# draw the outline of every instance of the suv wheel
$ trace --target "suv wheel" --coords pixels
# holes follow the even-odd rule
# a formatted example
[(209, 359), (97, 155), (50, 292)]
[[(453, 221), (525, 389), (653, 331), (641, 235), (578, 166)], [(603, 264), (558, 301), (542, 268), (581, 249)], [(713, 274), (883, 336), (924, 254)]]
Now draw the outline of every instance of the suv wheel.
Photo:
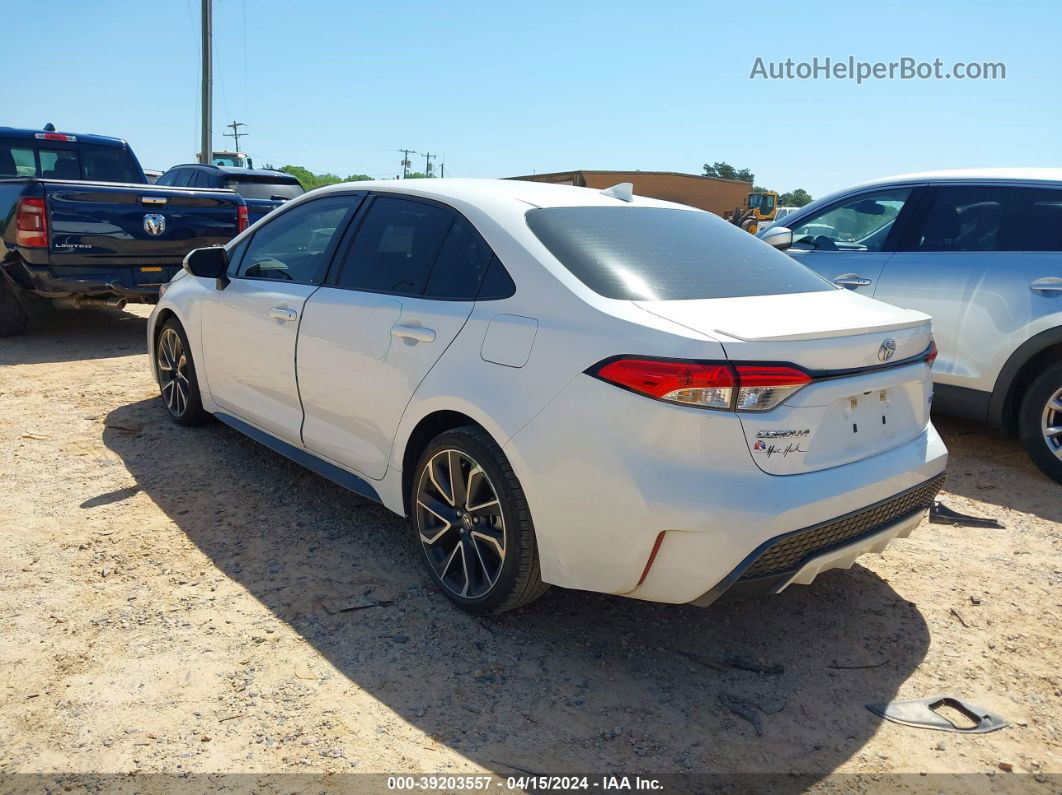
[(195, 369), (187, 339), (182, 327), (176, 319), (170, 318), (162, 326), (155, 348), (155, 365), (163, 402), (172, 419), (180, 424), (190, 426), (202, 424), (209, 416), (202, 406)]
[(549, 587), (541, 581), (535, 536), (530, 514), (521, 486), (502, 451), (490, 436), (477, 427), (469, 426), (442, 433), (431, 443), (420, 459), (412, 482), (411, 509), (416, 538), (430, 576), (449, 599), (464, 610), (479, 614), (497, 614), (520, 607), (540, 597)]
[(1050, 366), (1036, 378), (1027, 390), (1021, 405), (1019, 421), (1021, 437), (1028, 453), (1036, 465), (1049, 477), (1062, 483), (1062, 360)]

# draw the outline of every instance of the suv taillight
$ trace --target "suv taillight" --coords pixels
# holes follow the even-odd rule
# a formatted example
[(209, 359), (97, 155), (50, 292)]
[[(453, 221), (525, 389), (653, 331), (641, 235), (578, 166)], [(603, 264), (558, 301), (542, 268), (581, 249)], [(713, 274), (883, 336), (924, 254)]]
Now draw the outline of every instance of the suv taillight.
[(237, 207), (238, 229), (238, 233), (244, 231), (249, 226), (249, 215), (247, 205), (242, 205)]
[(19, 201), (16, 212), (16, 244), (25, 247), (48, 247), (48, 242), (47, 220), (45, 200), (41, 198), (24, 198)]
[(742, 411), (765, 411), (779, 404), (812, 380), (809, 374), (790, 366), (738, 364), (710, 362), (692, 362), (623, 357), (605, 361), (587, 372), (610, 383), (643, 395), (668, 402), (705, 408)]

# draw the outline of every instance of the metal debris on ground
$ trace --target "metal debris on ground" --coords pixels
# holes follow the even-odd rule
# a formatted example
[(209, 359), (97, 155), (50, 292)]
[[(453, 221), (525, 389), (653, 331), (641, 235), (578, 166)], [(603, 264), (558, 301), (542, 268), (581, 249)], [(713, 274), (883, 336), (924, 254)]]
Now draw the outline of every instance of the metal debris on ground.
[(999, 529), (1005, 529), (1001, 523), (994, 519), (973, 516), (960, 513), (949, 508), (939, 501), (934, 501), (929, 513), (929, 523), (943, 524), (957, 526), (980, 527)]
[(355, 595), (350, 597), (335, 599), (326, 599), (321, 601), (321, 605), (328, 613), (333, 615), (339, 613), (362, 609), (376, 606), (377, 603), (361, 595)]
[[(867, 704), (865, 708), (887, 720), (912, 727), (968, 734), (980, 734), (995, 731), (1009, 725), (1002, 717), (983, 708), (952, 696), (940, 695), (929, 698), (903, 701), (895, 701), (884, 704)], [(959, 712), (974, 725), (966, 727), (958, 726), (946, 717), (935, 710), (946, 707)]]

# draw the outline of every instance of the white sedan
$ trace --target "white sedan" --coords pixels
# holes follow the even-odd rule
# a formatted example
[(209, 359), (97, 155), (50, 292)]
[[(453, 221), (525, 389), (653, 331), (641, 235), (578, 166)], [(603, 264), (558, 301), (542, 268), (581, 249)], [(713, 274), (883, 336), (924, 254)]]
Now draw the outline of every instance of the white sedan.
[(222, 247), (194, 250), (153, 311), (148, 328), (152, 364), (166, 409), (175, 421), (191, 426), (213, 416), (282, 454), (410, 519), (428, 574), (450, 600), (473, 613), (497, 613), (527, 604), (552, 584), (663, 602), (707, 604), (722, 596), (774, 593), (884, 547), (917, 526), (943, 482), (947, 452), (930, 422), (932, 343), (930, 318), (835, 287), (792, 259), (708, 212), (631, 195), (627, 185), (605, 191), (518, 181), (411, 180), (340, 184), (296, 198)]

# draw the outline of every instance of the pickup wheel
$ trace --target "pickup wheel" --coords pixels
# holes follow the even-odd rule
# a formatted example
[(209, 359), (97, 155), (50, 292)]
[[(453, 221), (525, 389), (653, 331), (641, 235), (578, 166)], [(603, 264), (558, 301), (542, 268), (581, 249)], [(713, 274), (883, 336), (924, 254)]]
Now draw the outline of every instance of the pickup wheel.
[(1062, 484), (1062, 360), (1048, 367), (1034, 380), (1027, 390), (1021, 404), (1019, 419), (1020, 433), (1024, 446), (1035, 464), (1050, 478)]
[(28, 321), (28, 315), (17, 294), (18, 288), (7, 274), (0, 271), (0, 337), (7, 337), (19, 335), (25, 331)]
[(201, 424), (210, 416), (203, 408), (195, 369), (186, 335), (180, 323), (171, 317), (162, 325), (155, 347), (155, 366), (163, 402), (171, 418), (181, 425), (192, 426)]

